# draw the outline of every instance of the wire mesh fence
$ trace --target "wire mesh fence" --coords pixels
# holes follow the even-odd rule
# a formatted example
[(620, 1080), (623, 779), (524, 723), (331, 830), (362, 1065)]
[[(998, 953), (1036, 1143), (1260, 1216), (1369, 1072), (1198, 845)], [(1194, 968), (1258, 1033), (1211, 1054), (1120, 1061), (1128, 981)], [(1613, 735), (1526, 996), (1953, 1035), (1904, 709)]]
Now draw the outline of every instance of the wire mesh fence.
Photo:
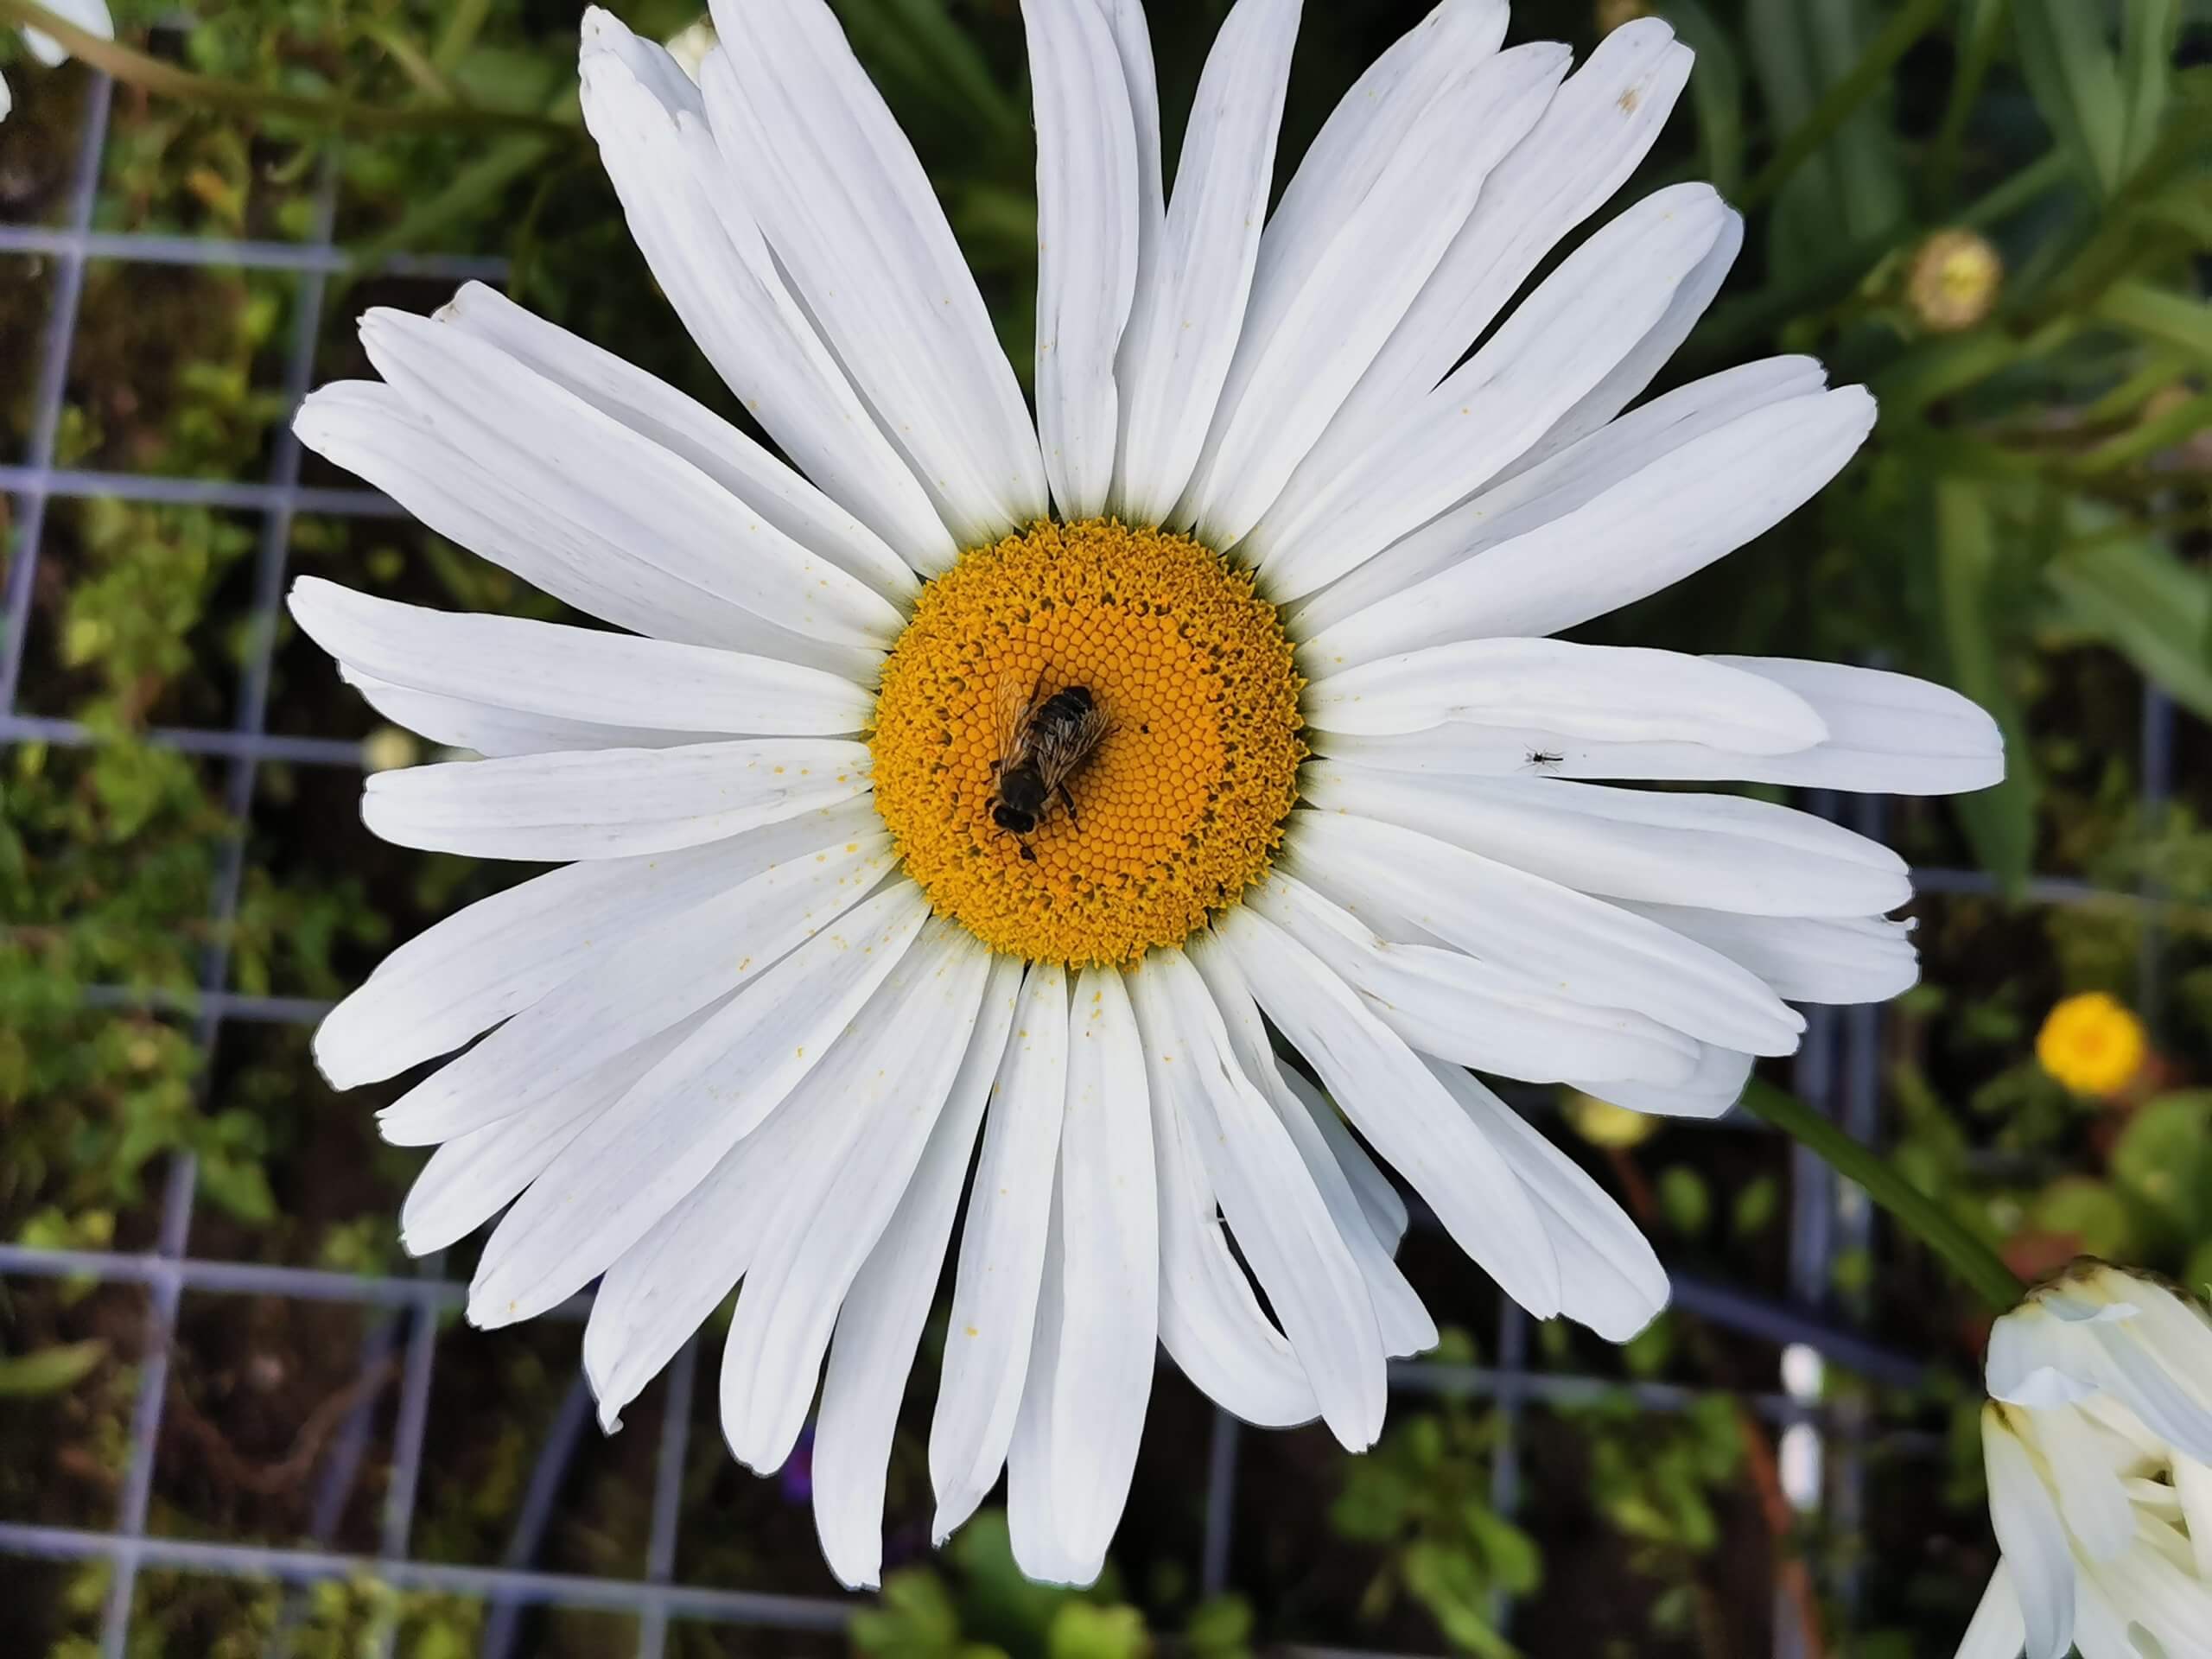
[[(140, 1574), (161, 1570), (308, 1585), (356, 1580), (479, 1598), (490, 1606), (481, 1651), (514, 1652), (520, 1608), (592, 1609), (634, 1616), (640, 1656), (661, 1655), (673, 1622), (695, 1620), (796, 1633), (841, 1630), (857, 1602), (686, 1584), (677, 1570), (698, 1344), (684, 1348), (665, 1379), (642, 1575), (594, 1577), (541, 1567), (538, 1551), (591, 1410), (579, 1376), (540, 1444), (500, 1565), (459, 1566), (410, 1554), (442, 1331), (467, 1294), (433, 1256), (406, 1277), (201, 1258), (188, 1252), (198, 1174), (189, 1154), (168, 1164), (154, 1249), (139, 1253), (0, 1245), (0, 1276), (141, 1287), (144, 1301), (140, 1367), (120, 1491), (108, 1525), (96, 1529), (0, 1522), (0, 1555), (110, 1564), (99, 1643), (110, 1659), (127, 1651)], [(282, 389), (288, 409), (308, 391), (331, 280), (348, 262), (332, 238), (338, 174), (326, 162), (316, 188), (314, 236), (296, 244), (99, 232), (93, 228), (111, 86), (91, 76), (62, 223), (0, 226), (0, 252), (49, 262), (53, 297), (38, 357), (25, 463), (0, 467), (0, 486), (15, 506), (0, 652), (0, 742), (82, 746), (99, 740), (80, 724), (21, 708), (35, 581), (52, 503), (108, 499), (257, 515), (250, 625), (230, 726), (152, 728), (144, 741), (219, 762), (231, 829), (219, 861), (198, 995), (181, 1005), (207, 1056), (242, 1025), (312, 1025), (324, 1003), (235, 990), (224, 939), (238, 912), (259, 768), (272, 763), (344, 769), (363, 765), (359, 743), (270, 731), (271, 671), (294, 520), (305, 514), (353, 520), (404, 517), (392, 502), (367, 489), (302, 487), (299, 445), (280, 429), (262, 479), (234, 481), (78, 470), (56, 464), (69, 365), (88, 265), (102, 261), (276, 272), (295, 286)], [(389, 1467), (373, 1554), (331, 1548), (338, 1517), (361, 1473), (381, 1388), (364, 1388), (317, 1459), (308, 1537), (295, 1547), (162, 1535), (149, 1527), (179, 1309), (186, 1297), (255, 1297), (347, 1305), (369, 1316), (359, 1362), (364, 1380), (396, 1382)], [(1827, 1524), (1850, 1530), (1859, 1511), (1863, 1421), (1825, 1404), (1808, 1354), (1877, 1381), (1910, 1382), (1916, 1363), (1859, 1333), (1879, 1310), (1838, 1305), (1833, 1288), (1839, 1256), (1867, 1248), (1873, 1220), (1866, 1205), (1800, 1149), (1790, 1164), (1787, 1303), (1678, 1277), (1676, 1306), (1777, 1347), (1776, 1388), (1748, 1402), (1783, 1433), (1784, 1455), (1811, 1473), (1796, 1483)], [(1506, 1302), (1483, 1368), (1402, 1362), (1391, 1372), (1395, 1394), (1453, 1393), (1491, 1402), (1500, 1419), (1491, 1497), (1510, 1516), (1521, 1498), (1523, 1412), (1625, 1393), (1655, 1413), (1682, 1408), (1692, 1389), (1539, 1370), (1530, 1363), (1530, 1322)], [(1881, 1010), (1815, 1010), (1792, 1077), (1797, 1093), (1864, 1140), (1880, 1135)], [(1210, 1435), (1197, 1581), (1207, 1593), (1230, 1588), (1243, 1442), (1236, 1421), (1217, 1414)], [(2163, 802), (2171, 779), (2173, 710), (2147, 690), (2143, 722), (2145, 804)], [(440, 281), (500, 280), (500, 260), (434, 254), (388, 260), (389, 271)], [(1993, 884), (1971, 870), (1933, 870), (1916, 877), (1924, 894), (1987, 894)], [(1879, 801), (1806, 803), (1878, 837), (1884, 827)], [(2038, 881), (2030, 897), (2061, 906), (2113, 898), (2078, 881)], [(2158, 930), (2145, 929), (2142, 1001), (2156, 1019)], [(1800, 1651), (1792, 1619), (1773, 1619), (1777, 1659)], [(286, 1651), (300, 1611), (289, 1599), (269, 1650)], [(143, 1006), (143, 995), (112, 988), (92, 992), (95, 1005)], [(555, 1317), (579, 1319), (588, 1302), (579, 1297)], [(1732, 1120), (1719, 1133), (1764, 1133)], [(1848, 1578), (1826, 1587), (1848, 1602)]]

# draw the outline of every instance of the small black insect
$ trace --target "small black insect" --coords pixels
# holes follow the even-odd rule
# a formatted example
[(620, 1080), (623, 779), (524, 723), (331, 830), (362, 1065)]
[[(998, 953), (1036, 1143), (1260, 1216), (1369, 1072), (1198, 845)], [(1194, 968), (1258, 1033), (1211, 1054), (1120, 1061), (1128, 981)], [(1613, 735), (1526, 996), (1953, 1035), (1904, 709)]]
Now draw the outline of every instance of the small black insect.
[(1086, 686), (1070, 686), (1039, 701), (1036, 684), (1010, 676), (1001, 681), (995, 699), (1000, 748), (992, 819), (1000, 828), (1020, 838), (1022, 858), (1034, 862), (1035, 853), (1028, 839), (1047, 820), (1055, 799), (1066, 810), (1072, 823), (1077, 817), (1067, 785), (1091, 757), (1110, 723)]
[(1556, 752), (1532, 750), (1527, 752), (1525, 764), (1541, 769), (1548, 769), (1558, 766), (1563, 762), (1563, 754)]

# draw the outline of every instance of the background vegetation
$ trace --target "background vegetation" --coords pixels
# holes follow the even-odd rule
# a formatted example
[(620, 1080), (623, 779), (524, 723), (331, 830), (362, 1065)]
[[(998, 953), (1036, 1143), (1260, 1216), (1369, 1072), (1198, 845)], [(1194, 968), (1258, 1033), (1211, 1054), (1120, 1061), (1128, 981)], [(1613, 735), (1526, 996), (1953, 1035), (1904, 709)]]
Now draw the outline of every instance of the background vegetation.
[[(1920, 901), (1926, 980), (1886, 1021), (1879, 1065), (1886, 1136), (1910, 1176), (2027, 1273), (2088, 1249), (2212, 1282), (2212, 770), (2204, 766), (2212, 710), (2212, 323), (2200, 287), (2212, 236), (2212, 3), (2191, 0), (1521, 0), (1514, 37), (1593, 40), (1639, 11), (1664, 15), (1700, 54), (1690, 92), (1630, 192), (1707, 177), (1749, 215), (1745, 257), (1671, 378), (1776, 352), (1811, 352), (1879, 394), (1884, 416), (1862, 458), (1812, 508), (1695, 581), (1606, 624), (1607, 638), (1878, 662), (1954, 683), (1998, 712), (2012, 741), (2009, 782), (1955, 806), (1900, 803), (1873, 823), (1920, 864), (1980, 871), (1987, 881)], [(1824, 1312), (1921, 1363), (1874, 1380), (1828, 1370), (1829, 1407), (1867, 1425), (1858, 1500), (1815, 1523), (1779, 1503), (1772, 1426), (1744, 1397), (1774, 1387), (1776, 1351), (1677, 1313), (1620, 1353), (1557, 1325), (1533, 1332), (1531, 1363), (1618, 1383), (1521, 1416), (1517, 1465), (1499, 1466), (1501, 1411), (1450, 1386), (1509, 1330), (1479, 1277), (1417, 1232), (1410, 1268), (1451, 1335), (1428, 1389), (1402, 1395), (1382, 1446), (1355, 1462), (1316, 1434), (1247, 1435), (1231, 1599), (1203, 1599), (1194, 1582), (1208, 1413), (1166, 1373), (1116, 1572), (1082, 1598), (1021, 1585), (988, 1519), (931, 1556), (919, 1433), (902, 1437), (892, 1478), (895, 1573), (851, 1639), (866, 1654), (1112, 1659), (1167, 1635), (1203, 1656), (1290, 1639), (1505, 1654), (1508, 1637), (1531, 1653), (1755, 1655), (1787, 1621), (1817, 1654), (1948, 1654), (1992, 1560), (1966, 1419), (1979, 1316), (1936, 1266), (1894, 1236), (1839, 1259)], [(367, 1097), (329, 1096), (290, 1025), (231, 1022), (213, 1052), (195, 1039), (196, 984), (213, 949), (233, 992), (316, 1000), (337, 996), (396, 941), (518, 872), (382, 849), (357, 824), (349, 768), (264, 764), (240, 814), (225, 765), (148, 739), (155, 728), (229, 728), (256, 635), (254, 514), (99, 499), (55, 503), (45, 524), (18, 713), (79, 721), (95, 742), (0, 749), (0, 1236), (50, 1247), (145, 1248), (168, 1156), (199, 1159), (193, 1255), (367, 1271), (399, 1271), (392, 1217), (417, 1158), (377, 1144)], [(519, 299), (724, 408), (729, 402), (657, 298), (575, 120), (573, 0), (118, 1), (124, 46), (221, 85), (186, 98), (117, 88), (95, 227), (282, 242), (316, 237), (321, 202), (358, 265), (332, 279), (316, 378), (361, 371), (349, 319), (369, 302), (431, 308), (453, 284), (372, 272), (385, 255), (423, 249), (501, 256)], [(87, 270), (57, 460), (111, 472), (259, 480), (282, 422), (296, 277), (98, 259)], [(151, 1525), (179, 1536), (301, 1540), (330, 1423), (360, 1383), (365, 1316), (347, 1308), (208, 1297), (181, 1308)], [(1016, 0), (836, 0), (931, 172), (1018, 365), (1027, 365), (1034, 268), (1033, 166)], [(0, 1517), (101, 1527), (112, 1514), (142, 1351), (139, 1295), (86, 1282), (0, 1282)], [(444, 1337), (414, 1548), (435, 1560), (495, 1562), (575, 1365), (573, 1327)], [(1618, 1187), (1684, 1272), (1782, 1299), (1791, 1163), (1770, 1136), (1682, 1127), (1638, 1141), (1579, 1107), (1554, 1124)], [(281, 1622), (302, 1654), (349, 1653), (381, 1631), (426, 1659), (475, 1650), (486, 1608), (353, 1584), (302, 1596), (179, 1574), (141, 1580), (137, 1652), (257, 1654)], [(795, 1475), (763, 1484), (729, 1468), (703, 1420), (687, 1491), (682, 1577), (703, 1583), (826, 1591)], [(449, 607), (553, 613), (502, 573), (400, 522), (301, 518), (288, 566)], [(50, 225), (62, 214), (87, 75), (34, 67), (8, 30), (0, 55), (17, 108), (0, 132), (0, 219)], [(642, 1568), (652, 1427), (582, 1449), (539, 1564), (626, 1575)], [(2032, 1039), (2055, 1001), (2108, 990), (2149, 1023), (2153, 1052), (2134, 1082), (2099, 1099), (2073, 1096), (2037, 1068)], [(1291, 90), (1287, 159), (1373, 54), (1427, 9), (1417, 0), (1311, 0)], [(361, 742), (365, 765), (411, 758), (289, 632), (274, 640), (271, 730)], [(0, 461), (22, 460), (53, 267), (32, 255), (0, 257)], [(77, 1656), (96, 1624), (103, 1574), (0, 1559), (0, 1588), (20, 1651)], [(1152, 4), (1171, 143), (1224, 0)], [(373, 1550), (390, 1413), (327, 1543)], [(619, 1619), (563, 1614), (531, 1624), (522, 1652), (597, 1654), (621, 1639)], [(793, 1652), (797, 1643), (682, 1627), (679, 1652)], [(616, 10), (662, 36), (695, 20), (693, 0), (636, 0)], [(244, 837), (236, 918), (210, 924), (227, 849)]]

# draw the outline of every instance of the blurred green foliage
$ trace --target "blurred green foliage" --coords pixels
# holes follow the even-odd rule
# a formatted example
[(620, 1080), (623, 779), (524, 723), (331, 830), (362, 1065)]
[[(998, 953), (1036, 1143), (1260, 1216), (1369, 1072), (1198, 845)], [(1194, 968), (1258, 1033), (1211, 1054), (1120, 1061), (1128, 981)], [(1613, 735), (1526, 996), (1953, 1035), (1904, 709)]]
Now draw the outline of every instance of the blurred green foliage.
[[(1663, 15), (1700, 55), (1688, 96), (1631, 190), (1708, 177), (1748, 214), (1746, 253), (1669, 382), (1771, 352), (1808, 352), (1879, 394), (1884, 418), (1859, 463), (1763, 544), (1605, 626), (1608, 638), (1877, 661), (1955, 683), (1999, 713), (2012, 747), (2007, 785), (1946, 809), (1904, 810), (1897, 836), (1921, 861), (1977, 862), (2018, 894), (2032, 871), (2090, 880), (2117, 896), (2088, 909), (1950, 901), (1923, 929), (1929, 975), (1895, 1020), (1885, 1076), (1902, 1166), (2019, 1266), (2088, 1248), (2212, 1281), (2212, 1096), (2199, 1088), (2212, 1029), (2212, 805), (2183, 765), (2178, 800), (2139, 806), (2138, 674), (2211, 720), (2212, 321), (2198, 276), (2212, 247), (2212, 3), (2161, 0), (1520, 0), (1514, 35), (1592, 41), (1637, 10)], [(245, 663), (272, 645), (286, 730), (359, 732), (342, 692), (254, 632), (251, 518), (104, 499), (55, 505), (46, 525), (23, 706), (88, 728), (89, 747), (20, 744), (0, 758), (0, 1230), (48, 1247), (143, 1243), (152, 1169), (188, 1150), (212, 1212), (239, 1247), (364, 1271), (390, 1265), (382, 1195), (308, 1210), (282, 1180), (340, 1115), (295, 1043), (194, 1045), (194, 996), (208, 951), (226, 950), (234, 991), (333, 997), (391, 940), (493, 879), (462, 862), (322, 849), (311, 777), (265, 766), (256, 805), (293, 828), (280, 842), (230, 816), (228, 765), (147, 741), (149, 727), (230, 725)], [(315, 236), (320, 187), (334, 184), (334, 233), (362, 262), (333, 281), (329, 313), (441, 297), (370, 271), (378, 255), (434, 248), (505, 255), (518, 298), (727, 410), (730, 403), (651, 291), (575, 118), (574, 6), (530, 0), (118, 0), (124, 41), (236, 89), (409, 112), (410, 125), (332, 141), (329, 124), (251, 106), (118, 92), (95, 212), (99, 228), (293, 241)], [(98, 263), (88, 272), (59, 446), (64, 462), (103, 469), (252, 480), (268, 466), (298, 288), (287, 276)], [(1494, 1413), (1442, 1400), (1396, 1415), (1372, 1455), (1344, 1463), (1327, 1525), (1366, 1567), (1351, 1624), (1487, 1655), (1510, 1651), (1495, 1601), (1548, 1594), (1541, 1537), (1491, 1507)], [(1033, 333), (1033, 143), (1014, 0), (834, 0), (855, 43), (918, 145), (1024, 376)], [(1576, 1497), (1651, 1597), (1628, 1618), (1635, 1643), (1711, 1651), (1699, 1592), (1732, 1537), (1726, 1498), (1746, 1480), (1740, 1419), (1722, 1395), (1661, 1421), (1611, 1401), (1561, 1414), (1577, 1445)], [(937, 1567), (900, 1569), (854, 1637), (870, 1653), (1094, 1659), (1144, 1652), (1161, 1633), (1210, 1659), (1274, 1637), (1271, 1607), (1216, 1600), (1147, 1633), (1149, 1596), (1039, 1592), (1013, 1575), (1000, 1524), (979, 1519)], [(133, 1368), (84, 1285), (15, 1288), (0, 1310), (0, 1459), (50, 1494), (53, 1430), (95, 1494), (118, 1469)], [(2145, 927), (2165, 928), (2161, 1077), (2125, 1102), (2075, 1102), (2034, 1068), (2031, 1039), (2049, 1002), (2078, 988), (2143, 996)], [(1674, 1135), (1649, 1154), (1654, 1216), (1676, 1246), (1756, 1282), (1774, 1252), (1777, 1179)], [(553, 613), (518, 583), (433, 538), (303, 520), (290, 557), (388, 592), (462, 607)], [(12, 219), (59, 213), (81, 75), (32, 68), (0, 29), (0, 66), (16, 92), (0, 203)], [(308, 1598), (296, 1651), (346, 1653), (379, 1630), (431, 1659), (473, 1649), (480, 1607), (334, 1583)], [(1282, 150), (1287, 165), (1352, 78), (1422, 4), (1308, 4)], [(141, 1586), (144, 1651), (258, 1652), (283, 1605), (277, 1592), (154, 1574)], [(1921, 1571), (1917, 1554), (1851, 1634), (1855, 1652), (1955, 1631), (1986, 1560)], [(1972, 1352), (1964, 1306), (1910, 1252), (1840, 1262), (1840, 1286), (1912, 1310), (1914, 1339), (1939, 1356)], [(471, 1476), (426, 1496), (425, 1535), (474, 1542), (497, 1529), (529, 1450), (508, 1421)], [(1153, 4), (1169, 153), (1224, 0)], [(1667, 1321), (1626, 1351), (1624, 1373), (1738, 1384)], [(105, 1583), (78, 1573), (29, 1638), (78, 1655)], [(12, 361), (31, 362), (44, 302), (39, 273), (10, 266), (0, 327)], [(694, 0), (634, 0), (617, 10), (656, 36), (693, 22)], [(236, 917), (212, 922), (217, 876), (238, 836), (250, 835)], [(0, 388), (0, 441), (19, 451), (28, 428), (29, 375)], [(318, 378), (359, 371), (343, 327), (321, 340)], [(535, 1402), (558, 1390), (535, 1359), (506, 1376)], [(1936, 1496), (1971, 1510), (1975, 1477), (1967, 1459)], [(1589, 1363), (1562, 1332), (1554, 1363)]]

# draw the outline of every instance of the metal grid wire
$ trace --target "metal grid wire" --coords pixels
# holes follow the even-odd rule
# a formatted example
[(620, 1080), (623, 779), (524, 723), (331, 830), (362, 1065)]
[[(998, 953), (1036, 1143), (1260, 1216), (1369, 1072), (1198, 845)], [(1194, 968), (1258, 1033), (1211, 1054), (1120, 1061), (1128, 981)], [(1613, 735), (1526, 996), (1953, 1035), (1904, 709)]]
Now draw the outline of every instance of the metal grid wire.
[[(112, 1564), (99, 1639), (106, 1659), (124, 1655), (141, 1569), (278, 1581), (292, 1587), (269, 1651), (287, 1652), (305, 1587), (319, 1581), (374, 1580), (396, 1588), (463, 1593), (490, 1604), (481, 1652), (505, 1659), (526, 1606), (634, 1614), (641, 1659), (658, 1659), (673, 1619), (799, 1632), (841, 1630), (856, 1602), (684, 1585), (674, 1577), (679, 1509), (698, 1356), (696, 1339), (671, 1366), (656, 1461), (645, 1576), (624, 1580), (545, 1571), (532, 1565), (590, 1411), (579, 1376), (541, 1446), (502, 1565), (489, 1568), (416, 1560), (408, 1553), (442, 1315), (466, 1300), (433, 1257), (406, 1278), (190, 1258), (186, 1249), (196, 1190), (194, 1160), (181, 1154), (168, 1166), (156, 1249), (142, 1255), (0, 1245), (0, 1275), (139, 1285), (147, 1292), (143, 1355), (117, 1513), (105, 1531), (0, 1522), (0, 1554)], [(71, 470), (54, 464), (86, 266), (93, 260), (282, 272), (297, 283), (283, 386), (288, 408), (308, 391), (328, 278), (348, 263), (332, 238), (338, 175), (326, 165), (316, 188), (314, 237), (294, 245), (92, 230), (112, 86), (91, 73), (63, 228), (0, 225), (0, 255), (36, 255), (51, 262), (54, 300), (35, 365), (34, 415), (26, 465), (0, 467), (17, 525), (0, 639), (0, 741), (83, 746), (95, 740), (77, 723), (16, 711), (36, 569), (50, 501), (102, 498), (258, 513), (251, 618), (235, 719), (229, 729), (155, 728), (149, 743), (226, 761), (224, 798), (232, 827), (218, 858), (211, 936), (192, 1007), (200, 1052), (211, 1058), (226, 1026), (242, 1022), (314, 1023), (324, 1003), (231, 992), (226, 936), (236, 915), (257, 772), (263, 761), (359, 768), (358, 743), (270, 734), (265, 719), (288, 548), (295, 517), (405, 518), (396, 504), (372, 490), (302, 487), (298, 442), (281, 429), (264, 480), (235, 482)], [(378, 1552), (372, 1555), (154, 1536), (147, 1527), (176, 1311), (185, 1292), (342, 1303), (378, 1313), (361, 1355), (364, 1375), (399, 1364), (398, 1400)], [(1815, 1352), (1844, 1370), (1879, 1381), (1910, 1382), (1918, 1366), (1834, 1322), (1833, 1269), (1840, 1255), (1867, 1246), (1872, 1218), (1865, 1200), (1800, 1147), (1791, 1154), (1787, 1304), (1676, 1275), (1675, 1306), (1722, 1327)], [(1454, 1394), (1492, 1402), (1502, 1421), (1491, 1496), (1510, 1515), (1519, 1497), (1522, 1408), (1629, 1395), (1655, 1413), (1681, 1408), (1694, 1390), (1530, 1370), (1528, 1316), (1504, 1300), (1487, 1369), (1401, 1363), (1391, 1367), (1395, 1394)], [(1879, 1008), (1814, 1009), (1792, 1081), (1800, 1096), (1865, 1141), (1878, 1134)], [(1856, 1522), (1865, 1426), (1802, 1382), (1749, 1402), (1813, 1459), (1825, 1519), (1847, 1529)], [(1207, 1594), (1230, 1588), (1241, 1426), (1217, 1412), (1207, 1463), (1199, 1585)], [(377, 1395), (369, 1390), (321, 1454), (310, 1537), (332, 1537), (367, 1449)], [(2170, 791), (2173, 709), (2146, 687), (2143, 725), (2144, 804), (2156, 809)], [(502, 280), (504, 261), (435, 254), (385, 260), (384, 271), (451, 280)], [(2154, 1022), (2159, 1003), (2156, 893), (2147, 892), (2141, 1001)], [(1878, 836), (1884, 828), (1880, 800), (1814, 798), (1806, 804)], [(1917, 872), (1922, 893), (1989, 894), (1993, 884), (1972, 870)], [(2030, 888), (2037, 901), (2071, 905), (2108, 895), (2077, 881), (2043, 880)], [(1794, 1618), (1775, 1618), (1777, 1659), (1798, 1652)], [(145, 996), (114, 988), (92, 994), (96, 1006), (145, 1007)], [(580, 1319), (589, 1302), (580, 1295), (552, 1317)]]

